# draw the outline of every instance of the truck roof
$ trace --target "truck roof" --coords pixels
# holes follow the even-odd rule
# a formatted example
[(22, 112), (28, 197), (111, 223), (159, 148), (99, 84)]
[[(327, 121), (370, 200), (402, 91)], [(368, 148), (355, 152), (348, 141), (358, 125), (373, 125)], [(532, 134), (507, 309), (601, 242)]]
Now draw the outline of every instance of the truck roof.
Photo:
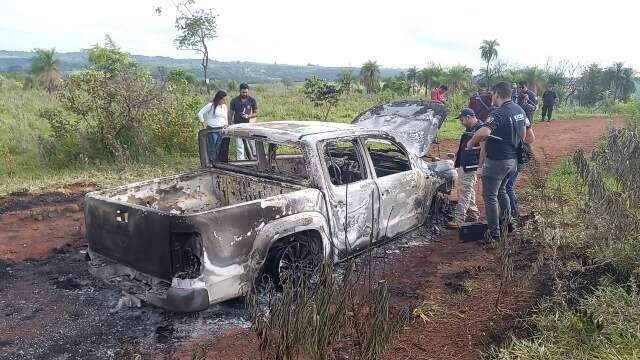
[(246, 135), (256, 137), (263, 137), (277, 141), (295, 141), (299, 140), (305, 136), (318, 134), (338, 132), (354, 132), (352, 133), (372, 132), (358, 126), (345, 123), (326, 122), (318, 121), (269, 121), (271, 122), (250, 123), (246, 123), (231, 125), (225, 128), (223, 132), (229, 135)]

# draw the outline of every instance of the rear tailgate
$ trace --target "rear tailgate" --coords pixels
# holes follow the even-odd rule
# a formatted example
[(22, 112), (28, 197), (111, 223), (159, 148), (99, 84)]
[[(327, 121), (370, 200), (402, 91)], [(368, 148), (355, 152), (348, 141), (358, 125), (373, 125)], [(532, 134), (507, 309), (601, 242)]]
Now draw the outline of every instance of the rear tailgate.
[(87, 240), (92, 251), (142, 272), (166, 280), (170, 280), (172, 276), (171, 241), (171, 216), (165, 215), (159, 212), (118, 202), (112, 202), (92, 197), (90, 193), (85, 199), (85, 216)]

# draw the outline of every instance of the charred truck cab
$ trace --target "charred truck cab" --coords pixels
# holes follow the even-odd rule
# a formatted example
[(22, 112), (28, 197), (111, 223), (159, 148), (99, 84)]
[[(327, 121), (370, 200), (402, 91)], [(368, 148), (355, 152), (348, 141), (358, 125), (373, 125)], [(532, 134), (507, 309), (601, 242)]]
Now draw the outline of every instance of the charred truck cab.
[[(451, 160), (428, 162), (422, 160), (446, 114), (437, 102), (412, 101), (381, 105), (357, 116), (353, 125), (310, 121), (284, 121), (234, 125), (221, 129), (201, 131), (199, 135), (201, 169), (178, 175), (160, 178), (87, 194), (85, 214), (91, 273), (113, 285), (152, 304), (174, 311), (187, 312), (202, 310), (211, 304), (242, 295), (243, 286), (256, 270), (263, 271), (277, 280), (297, 262), (312, 261), (328, 258), (337, 261), (373, 245), (392, 239), (422, 224), (428, 218), (432, 197), (452, 184), (456, 175)], [(215, 144), (207, 144), (207, 131), (219, 132)], [(236, 146), (245, 146), (246, 159), (236, 159)]]

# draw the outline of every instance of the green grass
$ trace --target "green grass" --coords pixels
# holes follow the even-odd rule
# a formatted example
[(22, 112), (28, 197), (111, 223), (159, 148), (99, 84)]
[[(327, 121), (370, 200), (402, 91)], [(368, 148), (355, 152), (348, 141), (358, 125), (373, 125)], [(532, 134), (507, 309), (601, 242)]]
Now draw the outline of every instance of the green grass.
[(534, 336), (526, 339), (511, 339), (506, 346), (499, 350), (494, 351), (495, 358), (504, 360), (519, 359), (538, 359), (542, 360), (569, 359), (640, 359), (640, 296), (635, 286), (624, 287), (617, 285), (606, 283), (597, 288), (593, 294), (586, 298), (574, 309), (544, 302), (539, 313), (531, 318), (531, 323), (536, 331)]
[(137, 181), (175, 174), (200, 167), (199, 158), (195, 157), (166, 157), (161, 160), (132, 163), (100, 165), (74, 165), (61, 169), (44, 168), (39, 170), (32, 170), (22, 171), (13, 176), (7, 177), (0, 183), (0, 195), (4, 195), (12, 192), (26, 190), (32, 192), (67, 191), (67, 185), (77, 183), (94, 184), (101, 188), (117, 186)]
[[(0, 195), (25, 188), (38, 191), (88, 179), (92, 182), (102, 186), (118, 185), (125, 182), (181, 171), (190, 166), (195, 166), (198, 156), (194, 154), (175, 158), (147, 160), (142, 164), (108, 165), (85, 165), (73, 164), (61, 169), (41, 165), (38, 152), (38, 136), (48, 137), (51, 133), (48, 123), (38, 115), (42, 108), (59, 108), (60, 104), (54, 97), (41, 90), (23, 90), (15, 88), (0, 88), (0, 178)], [(325, 109), (315, 107), (302, 95), (300, 83), (285, 89), (283, 84), (253, 85), (251, 92), (258, 102), (260, 115), (258, 121), (283, 120), (302, 120), (323, 118)], [(376, 95), (354, 94), (341, 97), (337, 106), (331, 110), (329, 117), (330, 121), (348, 123), (361, 112), (379, 103), (400, 98), (386, 93)], [(464, 129), (459, 122), (450, 116), (444, 123), (439, 133), (439, 140), (458, 139)], [(461, 94), (449, 95), (450, 113), (453, 114), (466, 105), (467, 97)], [(557, 112), (559, 117), (567, 113), (560, 107)], [(210, 98), (202, 95), (202, 104), (206, 103)], [(578, 117), (587, 115), (573, 110)], [(230, 97), (235, 96), (235, 92), (230, 92)], [(421, 94), (413, 98), (425, 97)], [(197, 121), (194, 113), (193, 121)]]

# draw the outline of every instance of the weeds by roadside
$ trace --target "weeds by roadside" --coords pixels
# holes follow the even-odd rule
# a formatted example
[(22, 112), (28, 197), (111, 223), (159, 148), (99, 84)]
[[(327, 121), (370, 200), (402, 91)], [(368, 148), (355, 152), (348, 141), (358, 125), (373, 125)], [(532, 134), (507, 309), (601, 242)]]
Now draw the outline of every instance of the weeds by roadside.
[(581, 150), (576, 151), (573, 157), (545, 176), (539, 165), (530, 171), (532, 183), (528, 198), (533, 215), (524, 229), (541, 254), (534, 269), (547, 268), (552, 280), (553, 295), (544, 301), (529, 322), (534, 334), (526, 339), (512, 338), (500, 348), (493, 349), (491, 356), (501, 359), (574, 359), (634, 359), (640, 357), (640, 327), (639, 322), (640, 296), (637, 285), (640, 272), (640, 238), (637, 233), (640, 223), (640, 200), (638, 184), (640, 179), (640, 135), (636, 121), (630, 121), (624, 129), (608, 129), (605, 140), (593, 152), (590, 158)]

